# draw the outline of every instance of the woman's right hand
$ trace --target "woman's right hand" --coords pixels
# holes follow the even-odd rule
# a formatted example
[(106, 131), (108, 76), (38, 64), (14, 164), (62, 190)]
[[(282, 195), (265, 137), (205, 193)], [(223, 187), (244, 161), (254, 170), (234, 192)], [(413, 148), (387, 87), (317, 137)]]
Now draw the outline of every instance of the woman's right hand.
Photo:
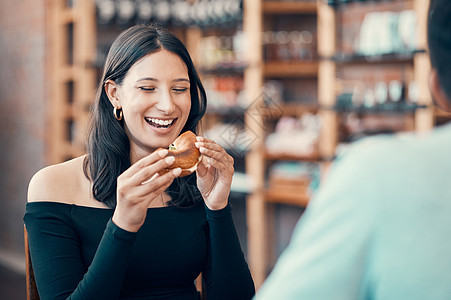
[(137, 232), (144, 222), (150, 202), (159, 199), (175, 178), (180, 175), (181, 169), (177, 168), (160, 176), (157, 172), (170, 165), (175, 161), (173, 156), (166, 157), (169, 151), (164, 149), (154, 152), (138, 161), (120, 175), (117, 179), (117, 203), (112, 220), (118, 227), (131, 232)]

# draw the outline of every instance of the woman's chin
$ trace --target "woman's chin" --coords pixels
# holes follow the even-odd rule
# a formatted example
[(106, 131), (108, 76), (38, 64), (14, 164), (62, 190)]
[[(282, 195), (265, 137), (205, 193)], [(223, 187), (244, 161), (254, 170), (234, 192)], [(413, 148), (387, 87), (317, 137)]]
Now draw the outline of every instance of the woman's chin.
[(149, 146), (149, 147), (154, 149), (163, 148), (167, 149), (172, 142), (179, 136), (181, 129), (173, 129), (175, 130), (162, 131), (156, 132), (158, 133), (149, 134), (147, 140), (143, 142)]

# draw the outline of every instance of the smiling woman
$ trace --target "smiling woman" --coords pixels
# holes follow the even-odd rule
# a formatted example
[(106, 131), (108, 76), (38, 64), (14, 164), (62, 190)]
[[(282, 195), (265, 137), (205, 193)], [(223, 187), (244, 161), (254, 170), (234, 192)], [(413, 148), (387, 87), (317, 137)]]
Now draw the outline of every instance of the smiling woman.
[[(198, 123), (205, 113), (206, 107), (206, 94), (186, 48), (175, 36), (163, 30), (145, 26), (134, 26), (120, 34), (112, 45), (106, 61), (102, 80), (99, 86), (96, 111), (94, 111), (91, 133), (88, 143), (88, 150), (91, 154), (86, 157), (85, 166), (85, 174), (91, 174), (93, 195), (100, 201), (105, 200), (108, 206), (114, 207), (116, 192), (116, 178), (133, 163), (158, 148), (166, 148), (180, 133), (188, 130), (196, 132)], [(171, 197), (171, 201), (181, 204), (185, 201), (192, 201), (191, 197), (187, 199), (186, 183), (179, 184), (177, 179), (169, 189), (174, 192)], [(123, 119), (118, 122), (112, 113), (113, 107), (123, 113)], [(103, 166), (112, 164), (111, 168), (98, 172)], [(112, 172), (111, 176), (105, 176), (104, 172)], [(108, 134), (104, 133), (105, 128), (112, 131)], [(168, 128), (158, 128), (170, 123)]]
[(195, 132), (206, 108), (206, 95), (186, 48), (174, 35), (153, 26), (138, 25), (126, 30), (114, 41), (108, 54), (94, 106), (87, 145), (87, 154), (64, 163), (47, 167), (36, 173), (29, 184), (28, 201), (24, 218), (28, 233), (30, 252), (39, 293), (42, 299), (200, 299), (193, 282), (202, 272), (208, 299), (250, 299), (256, 291), (235, 230), (228, 201), (233, 173), (233, 159), (215, 142), (199, 136), (195, 136), (195, 146), (201, 154), (196, 173), (181, 178), (181, 168), (171, 169), (167, 172), (160, 172), (173, 164), (175, 159), (166, 149), (182, 133), (189, 131)]

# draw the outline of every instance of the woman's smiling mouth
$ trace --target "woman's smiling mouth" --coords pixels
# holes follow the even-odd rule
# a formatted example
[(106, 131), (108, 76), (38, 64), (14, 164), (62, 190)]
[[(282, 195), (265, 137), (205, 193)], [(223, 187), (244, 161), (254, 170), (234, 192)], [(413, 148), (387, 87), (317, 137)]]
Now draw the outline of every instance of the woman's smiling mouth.
[(166, 120), (155, 118), (148, 118), (146, 117), (145, 119), (147, 123), (148, 123), (152, 126), (156, 127), (157, 128), (168, 128), (173, 125), (173, 124), (176, 119), (166, 119)]

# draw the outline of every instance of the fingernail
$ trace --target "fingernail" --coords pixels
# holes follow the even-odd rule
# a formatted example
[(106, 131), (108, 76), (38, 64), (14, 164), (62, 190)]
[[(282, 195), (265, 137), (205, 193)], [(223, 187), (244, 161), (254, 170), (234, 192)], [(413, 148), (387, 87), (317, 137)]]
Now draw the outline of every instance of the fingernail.
[(203, 139), (204, 138), (200, 136), (196, 136), (197, 141), (202, 141)]
[(167, 164), (171, 164), (175, 161), (175, 157), (174, 156), (170, 156), (166, 158), (165, 157), (165, 161)]
[(177, 168), (173, 170), (173, 175), (177, 177), (178, 176), (181, 174), (182, 170), (181, 168)]
[(168, 154), (168, 150), (166, 149), (161, 150), (159, 151), (159, 155), (162, 159), (164, 157)]

